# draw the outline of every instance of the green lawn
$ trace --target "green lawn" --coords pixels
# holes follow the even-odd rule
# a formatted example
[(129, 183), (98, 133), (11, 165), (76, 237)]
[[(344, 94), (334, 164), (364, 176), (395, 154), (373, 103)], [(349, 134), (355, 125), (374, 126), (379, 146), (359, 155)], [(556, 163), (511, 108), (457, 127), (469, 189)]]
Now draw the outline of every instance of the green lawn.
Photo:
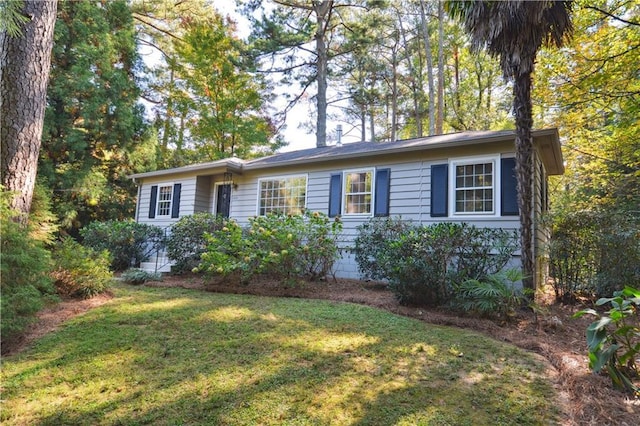
[(95, 425), (182, 424), (241, 425), (410, 425), (549, 424), (558, 421), (553, 388), (542, 376), (543, 367), (527, 352), (464, 330), (434, 326), (364, 306), (323, 301), (214, 294), (192, 290), (120, 286), (115, 287), (116, 297), (108, 304), (69, 321), (62, 329), (41, 339), (30, 350), (2, 361), (2, 425)]

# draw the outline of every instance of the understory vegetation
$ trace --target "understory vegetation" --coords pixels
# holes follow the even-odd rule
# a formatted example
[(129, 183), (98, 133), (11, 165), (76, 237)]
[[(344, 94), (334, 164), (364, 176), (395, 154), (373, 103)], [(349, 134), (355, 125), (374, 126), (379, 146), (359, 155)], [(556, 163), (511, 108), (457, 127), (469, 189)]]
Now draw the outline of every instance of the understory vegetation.
[(550, 273), (557, 300), (567, 303), (573, 303), (579, 298), (593, 299), (611, 296), (614, 292), (623, 290), (625, 286), (640, 288), (640, 215), (631, 211), (602, 209), (584, 210), (568, 212), (561, 211), (547, 218), (552, 232), (549, 245)]
[(40, 339), (31, 349), (2, 361), (3, 407), (0, 419), (3, 425), (38, 424), (96, 425), (101, 424), (261, 424), (265, 425), (298, 424), (334, 425), (357, 424), (453, 424), (534, 425), (558, 423), (557, 396), (543, 365), (533, 354), (470, 331), (432, 325), (365, 306), (327, 301), (218, 294), (175, 288), (114, 285), (114, 300), (68, 322), (65, 327)]
[[(519, 300), (518, 290), (514, 285), (506, 286), (504, 275), (497, 275), (507, 266), (518, 246), (517, 232), (501, 229), (480, 228), (464, 223), (441, 223), (425, 226), (412, 224), (399, 218), (375, 218), (359, 227), (354, 249), (355, 257), (362, 276), (366, 278), (386, 280), (401, 304), (431, 306), (450, 305), (456, 307), (467, 306), (485, 293), (485, 302), (498, 306), (490, 301), (502, 293), (505, 299), (499, 303), (509, 304), (510, 308), (502, 310), (496, 309), (495, 314), (505, 313), (515, 306), (509, 301)], [(474, 310), (488, 314), (491, 310), (483, 309), (483, 303), (474, 303)], [(472, 287), (477, 290), (491, 288), (492, 292), (473, 291)]]
[(207, 247), (201, 258), (201, 264), (194, 270), (213, 276), (237, 276), (241, 281), (245, 282), (255, 275), (264, 275), (293, 284), (300, 278), (315, 280), (325, 278), (332, 273), (333, 265), (339, 255), (338, 238), (343, 227), (339, 220), (331, 220), (323, 213), (307, 211), (300, 215), (290, 215), (272, 214), (251, 218), (247, 227), (242, 227), (233, 220), (226, 220), (222, 228), (206, 235)]

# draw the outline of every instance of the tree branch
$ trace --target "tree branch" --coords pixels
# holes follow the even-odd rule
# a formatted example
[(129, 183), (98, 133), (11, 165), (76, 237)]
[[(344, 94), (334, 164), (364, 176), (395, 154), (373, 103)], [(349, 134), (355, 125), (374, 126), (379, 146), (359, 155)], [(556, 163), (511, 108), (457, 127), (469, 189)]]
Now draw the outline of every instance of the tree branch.
[(615, 20), (625, 23), (629, 25), (640, 26), (640, 22), (626, 20), (622, 18), (611, 13), (594, 6), (585, 6), (586, 9), (589, 9), (594, 10), (614, 19)]

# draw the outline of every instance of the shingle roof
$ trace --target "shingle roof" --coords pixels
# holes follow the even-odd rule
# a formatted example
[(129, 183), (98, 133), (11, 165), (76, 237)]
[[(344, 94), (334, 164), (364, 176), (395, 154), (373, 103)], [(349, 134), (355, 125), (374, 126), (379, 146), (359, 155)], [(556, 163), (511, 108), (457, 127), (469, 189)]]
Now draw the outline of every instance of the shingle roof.
[[(396, 153), (428, 150), (449, 147), (455, 147), (504, 141), (515, 140), (515, 133), (512, 129), (504, 131), (473, 131), (447, 134), (389, 142), (365, 142), (347, 143), (340, 146), (334, 145), (280, 153), (253, 160), (244, 160), (233, 158), (169, 169), (131, 175), (132, 179), (205, 170), (227, 169), (236, 173), (240, 173), (244, 170), (253, 170), (304, 163), (316, 163), (353, 158), (372, 157)], [(562, 160), (557, 129), (552, 128), (532, 131), (534, 140), (544, 140), (547, 147), (545, 151), (545, 164), (550, 174), (559, 174), (563, 172)]]

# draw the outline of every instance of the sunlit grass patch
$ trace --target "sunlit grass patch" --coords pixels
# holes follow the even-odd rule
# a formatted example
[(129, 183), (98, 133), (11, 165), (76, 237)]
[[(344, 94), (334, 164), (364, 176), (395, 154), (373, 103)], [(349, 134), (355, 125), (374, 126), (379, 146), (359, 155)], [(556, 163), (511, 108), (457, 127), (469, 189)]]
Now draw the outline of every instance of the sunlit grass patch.
[(392, 424), (548, 424), (557, 421), (553, 389), (543, 376), (543, 368), (531, 354), (467, 331), (434, 326), (364, 306), (303, 299), (285, 299), (203, 293), (190, 290), (118, 286), (113, 301), (67, 323), (60, 331), (42, 338), (30, 351), (4, 360), (2, 375), (2, 425), (35, 424), (227, 424), (232, 425), (275, 424), (343, 425)]

